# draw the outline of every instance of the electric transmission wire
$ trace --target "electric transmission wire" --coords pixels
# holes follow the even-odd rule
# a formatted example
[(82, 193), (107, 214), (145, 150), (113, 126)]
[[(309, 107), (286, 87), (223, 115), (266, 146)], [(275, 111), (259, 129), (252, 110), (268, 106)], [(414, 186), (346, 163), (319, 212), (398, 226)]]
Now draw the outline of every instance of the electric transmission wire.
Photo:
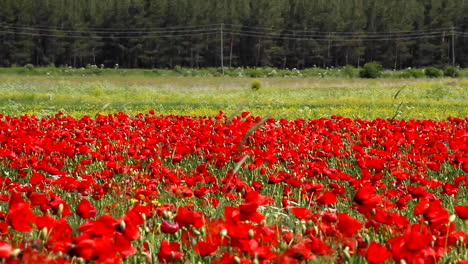
[(80, 25), (80, 24), (72, 26), (65, 27), (61, 27), (44, 25), (26, 25), (7, 23), (5, 22), (1, 23), (0, 21), (0, 25), (3, 24), (23, 28), (47, 29), (54, 30), (65, 30), (76, 31), (73, 29), (77, 28), (84, 27), (89, 30), (98, 32), (103, 31), (123, 32), (135, 30), (165, 30), (169, 29), (173, 30), (184, 29), (194, 29), (199, 28), (214, 27), (219, 28), (222, 24), (210, 24), (202, 25), (180, 26), (154, 27), (145, 27), (127, 28), (129, 27), (124, 28), (120, 27), (121, 28), (109, 27), (104, 28), (100, 27), (86, 27), (86, 25)]
[(199, 27), (195, 29), (189, 29), (169, 30), (159, 30), (155, 31), (147, 29), (140, 28), (140, 29), (134, 28), (140, 31), (105, 31), (83, 30), (71, 30), (51, 29), (32, 27), (22, 27), (7, 25), (0, 25), (0, 28), (23, 30), (24, 31), (41, 31), (48, 32), (71, 33), (76, 33), (99, 34), (147, 34), (170, 33), (182, 33), (203, 32), (213, 30), (219, 30), (219, 26), (217, 27), (209, 26)]
[[(342, 42), (394, 41), (427, 39), (450, 36), (451, 34), (464, 37), (468, 36), (466, 32), (454, 31), (454, 28), (445, 28), (409, 31), (391, 32), (330, 32), (308, 31), (295, 31), (287, 29), (283, 30), (230, 24), (216, 24), (193, 26), (185, 26), (161, 28), (139, 28), (120, 30), (115, 30), (118, 28), (88, 28), (93, 30), (86, 30), (80, 29), (66, 30), (48, 26), (20, 26), (13, 24), (4, 22), (0, 24), (0, 33), (30, 36), (35, 36), (82, 39), (100, 39), (104, 38), (119, 39), (143, 39), (197, 36), (221, 34), (229, 34), (237, 36), (252, 37), (269, 39), (288, 40), (315, 41)], [(303, 32), (299, 35), (295, 32)]]
[[(309, 41), (313, 40), (318, 41), (343, 42), (353, 42), (360, 41), (364, 42), (379, 41), (387, 41), (394, 40), (392, 41), (401, 40), (411, 40), (422, 39), (439, 38), (441, 34), (430, 34), (418, 36), (402, 37), (398, 37), (376, 38), (371, 38), (373, 39), (359, 37), (351, 38), (341, 38), (335, 37), (337, 38), (331, 37), (326, 38), (310, 37), (304, 37), (296, 36), (298, 37), (279, 36), (281, 35), (276, 36), (259, 34), (255, 34), (238, 32), (230, 32), (232, 34), (241, 36), (254, 37), (272, 39), (295, 40), (304, 40)], [(228, 33), (230, 31), (225, 32)]]
[(269, 36), (275, 36), (305, 38), (316, 38), (339, 39), (350, 39), (354, 38), (365, 39), (374, 39), (383, 38), (387, 39), (393, 38), (391, 39), (402, 37), (414, 37), (432, 35), (440, 35), (444, 33), (444, 32), (435, 31), (431, 32), (423, 33), (417, 33), (401, 35), (386, 34), (384, 35), (369, 35), (371, 36), (363, 35), (333, 35), (311, 34), (292, 34), (277, 32), (273, 33), (269, 32), (265, 32), (261, 33), (257, 31), (245, 30), (235, 30), (227, 29), (224, 31), (234, 33), (251, 34)]
[(29, 36), (36, 36), (51, 37), (62, 38), (85, 39), (107, 39), (105, 38), (114, 39), (142, 39), (165, 38), (182, 37), (193, 36), (216, 35), (220, 33), (217, 31), (210, 31), (197, 33), (193, 33), (162, 35), (154, 35), (132, 36), (97, 36), (89, 35), (91, 36), (75, 35), (66, 35), (48, 34), (36, 33), (26, 32), (22, 32), (6, 31), (0, 30), (0, 33), (9, 34), (13, 34)]
[(358, 31), (354, 32), (346, 31), (318, 31), (304, 30), (286, 29), (268, 28), (264, 27), (250, 26), (231, 24), (223, 24), (229, 27), (239, 28), (252, 29), (260, 30), (265, 31), (280, 31), (308, 33), (315, 33), (324, 35), (333, 34), (364, 34), (368, 35), (375, 34), (398, 34), (415, 33), (419, 33), (438, 31), (449, 31), (457, 28), (447, 27), (443, 28), (427, 29), (422, 30), (400, 31), (390, 31), (386, 32), (374, 31)]

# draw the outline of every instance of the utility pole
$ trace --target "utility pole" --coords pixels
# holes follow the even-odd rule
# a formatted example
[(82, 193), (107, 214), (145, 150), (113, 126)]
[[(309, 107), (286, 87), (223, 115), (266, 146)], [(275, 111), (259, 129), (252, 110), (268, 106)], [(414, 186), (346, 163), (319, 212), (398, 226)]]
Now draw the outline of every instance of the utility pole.
[(220, 29), (220, 55), (221, 63), (222, 73), (224, 76), (224, 47), (223, 32), (223, 28), (224, 24), (222, 23), (221, 22)]
[(455, 66), (455, 29), (452, 25), (451, 29), (452, 39), (452, 66)]

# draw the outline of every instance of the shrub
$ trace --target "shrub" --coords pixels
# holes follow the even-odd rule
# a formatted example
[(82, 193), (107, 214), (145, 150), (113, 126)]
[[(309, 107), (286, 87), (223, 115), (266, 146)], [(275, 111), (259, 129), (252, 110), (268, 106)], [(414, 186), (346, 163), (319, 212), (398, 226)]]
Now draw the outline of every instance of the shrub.
[(347, 65), (343, 67), (343, 72), (345, 76), (350, 78), (354, 78), (358, 76), (358, 72), (356, 68), (354, 66), (350, 65)]
[(360, 77), (363, 78), (377, 78), (381, 76), (382, 66), (380, 63), (374, 62), (369, 62), (371, 63), (366, 63), (363, 68), (360, 72)]
[(449, 65), (444, 68), (444, 76), (446, 77), (450, 77), (454, 78), (459, 77), (460, 74), (458, 68), (453, 66), (452, 66)]
[(259, 90), (261, 87), (261, 82), (259, 80), (256, 80), (252, 81), (251, 85), (251, 89), (257, 91), (255, 90)]
[(102, 73), (102, 69), (101, 69), (96, 65), (87, 64), (86, 67), (87, 72), (91, 74), (95, 74), (98, 75)]
[(262, 75), (263, 73), (261, 69), (262, 68), (247, 68), (246, 70), (246, 74), (250, 77), (258, 78), (259, 77), (263, 77)]
[(401, 73), (400, 77), (403, 78), (422, 78), (426, 75), (425, 74), (424, 70), (418, 69), (413, 69), (409, 68)]
[(430, 78), (439, 78), (443, 76), (443, 72), (440, 70), (434, 67), (428, 67), (426, 68), (425, 69), (425, 75)]
[(34, 65), (32, 64), (28, 64), (24, 65), (24, 67), (25, 69), (30, 71), (34, 69)]

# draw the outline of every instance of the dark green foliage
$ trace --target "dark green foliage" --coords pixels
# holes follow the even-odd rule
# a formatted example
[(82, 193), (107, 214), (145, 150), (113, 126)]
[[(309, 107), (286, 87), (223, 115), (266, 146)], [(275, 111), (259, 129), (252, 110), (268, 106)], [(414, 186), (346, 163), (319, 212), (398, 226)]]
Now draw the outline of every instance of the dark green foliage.
[(34, 65), (32, 64), (28, 64), (24, 65), (24, 67), (25, 70), (32, 71), (34, 69)]
[(360, 77), (363, 78), (378, 78), (381, 76), (382, 66), (380, 63), (376, 62), (369, 62), (371, 63), (366, 63), (360, 72)]
[(256, 80), (252, 81), (251, 85), (251, 89), (254, 90), (259, 90), (261, 87), (262, 86), (260, 81), (259, 80)]
[[(272, 66), (279, 69), (338, 68), (349, 64), (359, 69), (364, 61), (377, 61), (388, 69), (400, 69), (450, 64), (454, 54), (460, 67), (468, 67), (468, 39), (457, 33), (455, 37), (455, 55), (451, 50), (452, 36), (449, 29), (442, 32), (432, 30), (457, 26), (457, 32), (464, 32), (468, 27), (468, 1), (448, 0), (407, 0), (397, 4), (390, 1), (300, 0), (244, 0), (228, 1), (206, 0), (142, 0), (70, 1), (58, 0), (40, 1), (18, 0), (0, 0), (0, 66), (25, 65), (46, 66), (51, 64), (76, 68), (104, 64), (106, 68), (126, 68), (171, 69), (179, 65), (183, 75), (190, 76), (194, 73), (187, 69), (213, 67), (205, 74), (219, 75), (221, 50), (224, 51), (224, 65), (229, 69), (229, 76), (238, 74), (235, 69), (239, 67), (249, 68), (243, 76), (262, 77), (273, 77), (278, 71), (262, 70)], [(209, 35), (188, 34), (193, 28), (202, 25), (215, 25)], [(150, 33), (181, 26), (186, 27), (182, 33), (168, 33), (163, 36)], [(414, 37), (398, 39), (388, 32), (420, 32)], [(341, 37), (323, 32), (346, 32), (346, 36), (360, 36), (351, 41), (341, 41)], [(224, 23), (223, 46), (220, 47), (220, 23)], [(348, 77), (358, 75), (350, 68), (344, 68)], [(401, 77), (412, 77), (419, 74), (411, 72)], [(323, 69), (321, 77), (328, 77), (330, 73)], [(301, 38), (301, 35), (316, 35), (321, 37)], [(369, 38), (371, 32), (378, 32), (378, 37)], [(297, 72), (292, 72), (291, 77), (301, 77)], [(333, 41), (325, 41), (320, 38), (333, 38)], [(115, 31), (111, 34), (102, 33), (107, 31)], [(453, 77), (454, 70), (448, 74)]]
[(359, 71), (353, 66), (351, 65), (347, 65), (342, 69), (345, 76), (351, 78), (359, 77), (358, 76)]
[(425, 77), (425, 73), (423, 69), (416, 69), (410, 68), (412, 69), (408, 69), (401, 72), (400, 77), (403, 78), (421, 78)]
[(439, 78), (443, 76), (443, 72), (440, 70), (434, 67), (428, 67), (426, 68), (425, 69), (425, 75), (430, 78)]
[(446, 77), (450, 77), (454, 78), (459, 77), (460, 73), (459, 74), (459, 69), (457, 67), (451, 66), (446, 66), (444, 69), (444, 76)]

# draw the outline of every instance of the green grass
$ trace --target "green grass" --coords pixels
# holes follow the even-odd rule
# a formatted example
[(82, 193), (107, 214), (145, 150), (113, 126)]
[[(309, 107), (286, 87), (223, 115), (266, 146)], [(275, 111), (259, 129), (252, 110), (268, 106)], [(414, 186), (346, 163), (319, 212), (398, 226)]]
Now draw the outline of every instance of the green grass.
[[(135, 114), (153, 109), (160, 114), (213, 115), (222, 110), (229, 115), (234, 115), (246, 110), (255, 115), (271, 115), (277, 118), (310, 118), (329, 117), (334, 114), (353, 118), (374, 119), (378, 117), (391, 118), (443, 119), (447, 117), (466, 117), (468, 112), (468, 79), (436, 79), (438, 80), (422, 79), (405, 80), (399, 79), (380, 79), (374, 80), (352, 79), (268, 78), (255, 79), (251, 78), (209, 77), (168, 77), (152, 78), (134, 76), (80, 77), (9, 76), (0, 78), (0, 113), (11, 115), (32, 114), (39, 116), (51, 115), (59, 111), (75, 116), (103, 114), (121, 111)], [(250, 89), (252, 82), (258, 79), (261, 83), (261, 88), (257, 91)]]

